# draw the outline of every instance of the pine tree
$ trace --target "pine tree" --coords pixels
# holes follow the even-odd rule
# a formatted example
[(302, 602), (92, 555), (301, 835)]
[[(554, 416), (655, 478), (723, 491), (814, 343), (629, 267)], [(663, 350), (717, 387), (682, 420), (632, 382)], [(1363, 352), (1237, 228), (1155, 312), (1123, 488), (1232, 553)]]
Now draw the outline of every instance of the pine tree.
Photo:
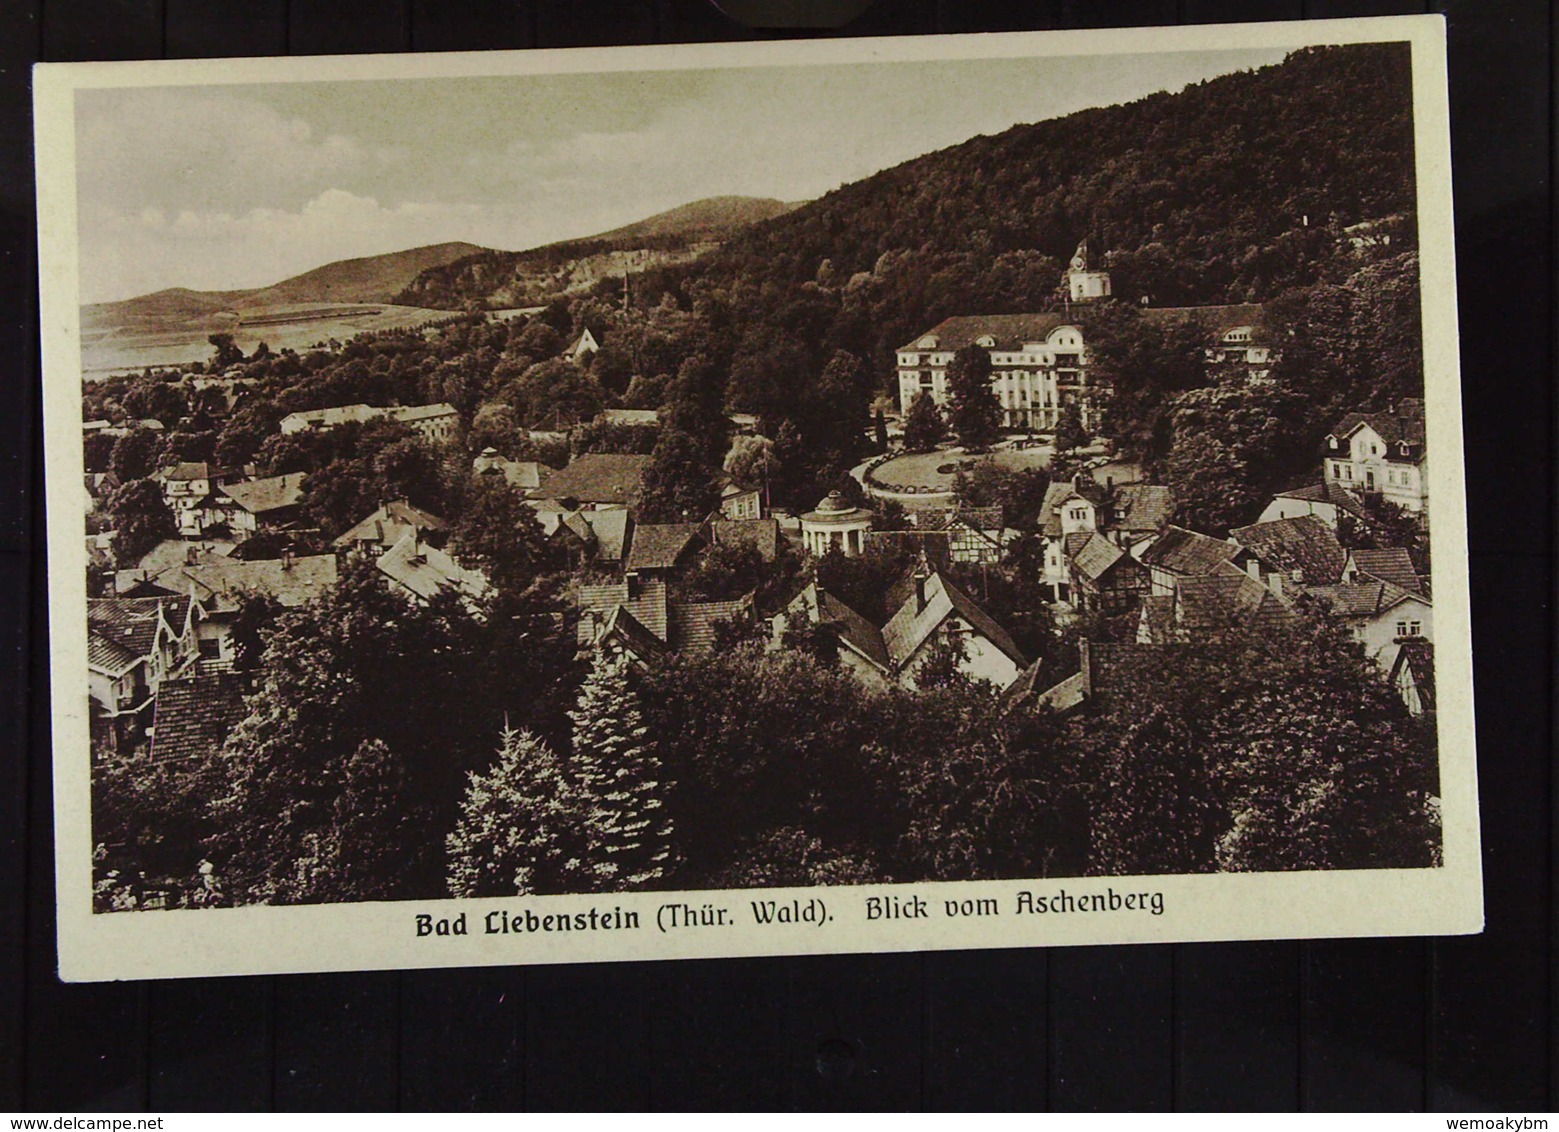
[(664, 811), (665, 784), (661, 780), (661, 764), (642, 718), (638, 697), (630, 683), (627, 657), (597, 653), (581, 689), (576, 709), (569, 714), (574, 724), (571, 775), (575, 787), (584, 795), (586, 847), (584, 865), (587, 886), (600, 891), (648, 887), (667, 873), (671, 857), (671, 824)]
[(566, 892), (581, 822), (581, 799), (572, 786), (556, 753), (533, 733), (504, 728), (497, 760), (486, 773), (471, 773), (456, 826), (446, 839), (448, 891), (456, 897)]

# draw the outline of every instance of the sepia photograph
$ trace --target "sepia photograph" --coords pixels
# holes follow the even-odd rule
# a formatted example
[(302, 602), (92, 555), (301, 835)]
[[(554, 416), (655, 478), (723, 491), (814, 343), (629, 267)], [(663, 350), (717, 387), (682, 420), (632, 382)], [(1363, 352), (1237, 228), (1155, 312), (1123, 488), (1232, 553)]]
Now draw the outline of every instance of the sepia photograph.
[(1481, 922), (1442, 24), (1417, 17), (1256, 27), (448, 56), (40, 67), (38, 93), (62, 967), (67, 978), (1176, 939), (1476, 931)]

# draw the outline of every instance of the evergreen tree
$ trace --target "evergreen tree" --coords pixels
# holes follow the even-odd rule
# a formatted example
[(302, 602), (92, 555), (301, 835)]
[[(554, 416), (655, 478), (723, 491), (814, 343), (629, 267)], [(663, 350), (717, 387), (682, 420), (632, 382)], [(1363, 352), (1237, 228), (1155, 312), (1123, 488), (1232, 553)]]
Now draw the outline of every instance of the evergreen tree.
[(912, 400), (906, 415), (904, 429), (904, 447), (911, 452), (925, 452), (934, 450), (941, 441), (946, 429), (946, 423), (939, 407), (928, 392), (922, 391)]
[(1088, 438), (1084, 429), (1079, 408), (1075, 402), (1068, 402), (1063, 407), (1059, 416), (1054, 437), (1054, 448), (1058, 455), (1068, 454), (1087, 444)]
[(950, 425), (965, 449), (981, 449), (987, 447), (999, 437), (1001, 428), (1001, 405), (991, 385), (992, 370), (989, 353), (982, 347), (971, 345), (957, 350), (946, 372), (950, 399), (948, 416)]
[(455, 828), (446, 838), (448, 890), (453, 897), (469, 897), (564, 892), (569, 889), (570, 851), (577, 848), (581, 798), (564, 772), (563, 763), (549, 745), (530, 732), (504, 728), (496, 762), (484, 773), (471, 772)]
[(627, 657), (597, 652), (571, 717), (574, 724), (571, 778), (581, 794), (585, 817), (584, 883), (587, 888), (602, 891), (649, 887), (666, 875), (671, 865), (671, 825), (663, 807), (666, 790), (659, 758), (642, 717), (638, 697), (630, 683)]

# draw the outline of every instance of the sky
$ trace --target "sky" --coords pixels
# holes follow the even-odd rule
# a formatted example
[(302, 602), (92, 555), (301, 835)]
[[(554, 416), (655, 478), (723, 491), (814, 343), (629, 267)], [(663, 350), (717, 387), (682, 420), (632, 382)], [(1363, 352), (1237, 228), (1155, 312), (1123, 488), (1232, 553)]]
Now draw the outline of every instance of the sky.
[(175, 286), (214, 291), (264, 286), (332, 261), (455, 240), (514, 250), (604, 231), (698, 199), (733, 194), (803, 201), (914, 157), (981, 135), (1280, 61), (1283, 51), (1271, 50), (1090, 57), (816, 65), (706, 70), (82, 90), (76, 102), (78, 213), (83, 302), (113, 301)]

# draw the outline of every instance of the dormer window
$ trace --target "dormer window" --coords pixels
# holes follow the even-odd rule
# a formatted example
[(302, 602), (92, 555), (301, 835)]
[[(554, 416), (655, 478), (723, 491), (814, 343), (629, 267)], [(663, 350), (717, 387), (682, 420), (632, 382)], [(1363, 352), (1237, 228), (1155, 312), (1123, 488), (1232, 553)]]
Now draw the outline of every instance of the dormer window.
[(934, 349), (939, 346), (939, 341), (937, 337), (933, 335), (928, 335), (920, 340), (918, 344), (919, 348), (925, 350)]
[(992, 348), (996, 345), (996, 341), (992, 335), (986, 334), (977, 338), (975, 344), (986, 349)]

